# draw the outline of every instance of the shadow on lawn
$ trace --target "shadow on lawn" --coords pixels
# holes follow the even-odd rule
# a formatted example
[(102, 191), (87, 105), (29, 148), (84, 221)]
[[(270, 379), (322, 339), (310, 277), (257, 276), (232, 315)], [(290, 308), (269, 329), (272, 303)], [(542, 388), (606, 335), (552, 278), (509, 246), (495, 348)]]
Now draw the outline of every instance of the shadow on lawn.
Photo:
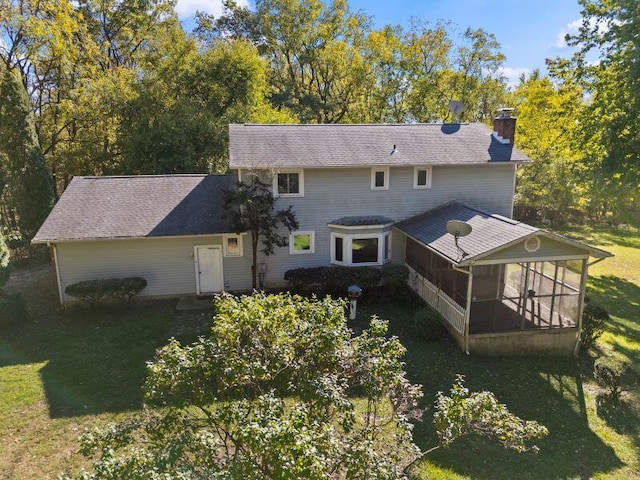
[(60, 314), (51, 320), (32, 321), (13, 326), (0, 340), (0, 366), (43, 362), (47, 363), (40, 371), (40, 377), (45, 393), (51, 418), (68, 417), (107, 412), (117, 412), (140, 408), (143, 399), (141, 387), (146, 373), (146, 361), (152, 359), (157, 348), (165, 344), (172, 333), (173, 302), (145, 302), (144, 306), (127, 310), (97, 311), (85, 310)]
[[(476, 479), (547, 478), (591, 478), (595, 472), (606, 472), (623, 465), (612, 449), (589, 429), (580, 369), (572, 359), (532, 357), (514, 358), (491, 358), (469, 357), (462, 354), (453, 343), (433, 343), (424, 348), (406, 341), (411, 360), (408, 367), (412, 381), (424, 384), (426, 404), (431, 408), (437, 391), (448, 392), (457, 372), (465, 375), (467, 387), (473, 391), (490, 390), (516, 414), (525, 419), (538, 421), (548, 427), (550, 435), (536, 444), (541, 448), (539, 453), (520, 454), (504, 449), (495, 442), (484, 439), (466, 439), (455, 443), (449, 448), (435, 451), (427, 457), (428, 462)], [(437, 440), (432, 421), (433, 409), (429, 408), (423, 423), (416, 426), (415, 437), (420, 447), (425, 449), (435, 445)], [(416, 350), (423, 354), (415, 355)]]
[[(495, 442), (485, 439), (465, 439), (457, 442), (447, 449), (436, 450), (427, 456), (426, 461), (443, 469), (476, 479), (539, 479), (590, 478), (597, 472), (607, 472), (622, 466), (613, 449), (606, 445), (589, 427), (582, 379), (592, 374), (590, 366), (579, 364), (572, 358), (542, 357), (481, 357), (464, 355), (450, 337), (436, 342), (422, 342), (416, 339), (410, 327), (414, 309), (401, 304), (385, 315), (384, 309), (378, 313), (383, 318), (395, 318), (390, 327), (391, 333), (398, 335), (408, 351), (406, 361), (410, 381), (424, 385), (424, 403), (427, 408), (423, 421), (415, 426), (414, 439), (421, 449), (425, 450), (438, 444), (432, 421), (434, 400), (438, 391), (448, 392), (458, 373), (465, 375), (467, 387), (473, 391), (490, 390), (517, 415), (528, 420), (535, 420), (547, 426), (550, 432), (546, 438), (537, 443), (541, 452), (520, 454), (504, 449)], [(368, 315), (368, 308), (361, 313)]]

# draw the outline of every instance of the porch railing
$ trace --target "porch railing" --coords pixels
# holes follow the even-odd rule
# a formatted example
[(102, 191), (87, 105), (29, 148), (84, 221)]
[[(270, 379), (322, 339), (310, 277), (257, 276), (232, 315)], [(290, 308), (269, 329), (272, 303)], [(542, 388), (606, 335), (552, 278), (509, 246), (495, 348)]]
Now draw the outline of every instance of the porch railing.
[(464, 336), (465, 326), (465, 308), (461, 306), (448, 295), (415, 270), (409, 265), (407, 265), (410, 273), (409, 284), (414, 291), (428, 304), (442, 315), (442, 317), (459, 333)]

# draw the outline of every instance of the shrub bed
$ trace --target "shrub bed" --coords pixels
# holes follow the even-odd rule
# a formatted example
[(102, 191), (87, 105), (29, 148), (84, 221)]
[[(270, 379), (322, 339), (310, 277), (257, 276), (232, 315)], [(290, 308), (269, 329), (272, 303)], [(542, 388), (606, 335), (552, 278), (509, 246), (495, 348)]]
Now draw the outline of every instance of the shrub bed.
[(366, 291), (379, 285), (382, 278), (382, 274), (380, 269), (376, 267), (356, 267), (334, 266), (322, 266), (324, 267), (300, 268), (290, 270), (285, 273), (284, 278), (288, 283), (290, 290), (303, 294), (309, 294), (313, 293), (322, 294), (328, 294), (338, 296), (345, 296), (350, 285), (357, 285), (361, 287)]
[(117, 300), (127, 305), (132, 297), (136, 295), (146, 287), (147, 281), (141, 277), (128, 277), (126, 278), (118, 278), (102, 279), (83, 281), (70, 285), (65, 288), (65, 293), (86, 302), (92, 306), (96, 306), (104, 299), (108, 298)]

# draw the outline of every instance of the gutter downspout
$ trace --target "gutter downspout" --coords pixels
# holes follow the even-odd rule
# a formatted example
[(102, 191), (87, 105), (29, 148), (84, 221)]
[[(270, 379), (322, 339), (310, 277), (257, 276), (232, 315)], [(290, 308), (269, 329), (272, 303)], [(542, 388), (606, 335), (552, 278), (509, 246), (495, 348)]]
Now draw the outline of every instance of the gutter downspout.
[(472, 294), (473, 266), (474, 265), (469, 265), (469, 270), (462, 269), (452, 264), (452, 268), (456, 271), (468, 275), (467, 296), (466, 302), (464, 334), (465, 352), (468, 356), (470, 354), (469, 349), (469, 335), (470, 317), (470, 313)]
[(62, 307), (64, 308), (64, 299), (61, 284), (61, 280), (58, 260), (57, 249), (55, 244), (47, 244), (52, 248), (53, 252), (55, 266), (56, 272), (56, 276), (58, 287), (59, 300)]

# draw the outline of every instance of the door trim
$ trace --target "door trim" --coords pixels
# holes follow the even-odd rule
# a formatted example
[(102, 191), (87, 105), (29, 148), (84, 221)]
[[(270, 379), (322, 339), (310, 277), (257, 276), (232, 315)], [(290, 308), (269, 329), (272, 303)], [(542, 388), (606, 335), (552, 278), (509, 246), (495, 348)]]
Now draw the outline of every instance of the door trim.
[[(200, 286), (200, 275), (198, 253), (199, 248), (215, 249), (219, 251), (220, 259), (220, 272), (221, 290), (219, 291), (224, 291), (224, 278), (223, 265), (224, 261), (222, 253), (222, 245), (197, 245), (193, 247), (194, 249), (194, 260), (196, 283), (196, 295), (201, 295), (202, 294)], [(207, 293), (213, 293), (211, 292), (204, 292)]]

